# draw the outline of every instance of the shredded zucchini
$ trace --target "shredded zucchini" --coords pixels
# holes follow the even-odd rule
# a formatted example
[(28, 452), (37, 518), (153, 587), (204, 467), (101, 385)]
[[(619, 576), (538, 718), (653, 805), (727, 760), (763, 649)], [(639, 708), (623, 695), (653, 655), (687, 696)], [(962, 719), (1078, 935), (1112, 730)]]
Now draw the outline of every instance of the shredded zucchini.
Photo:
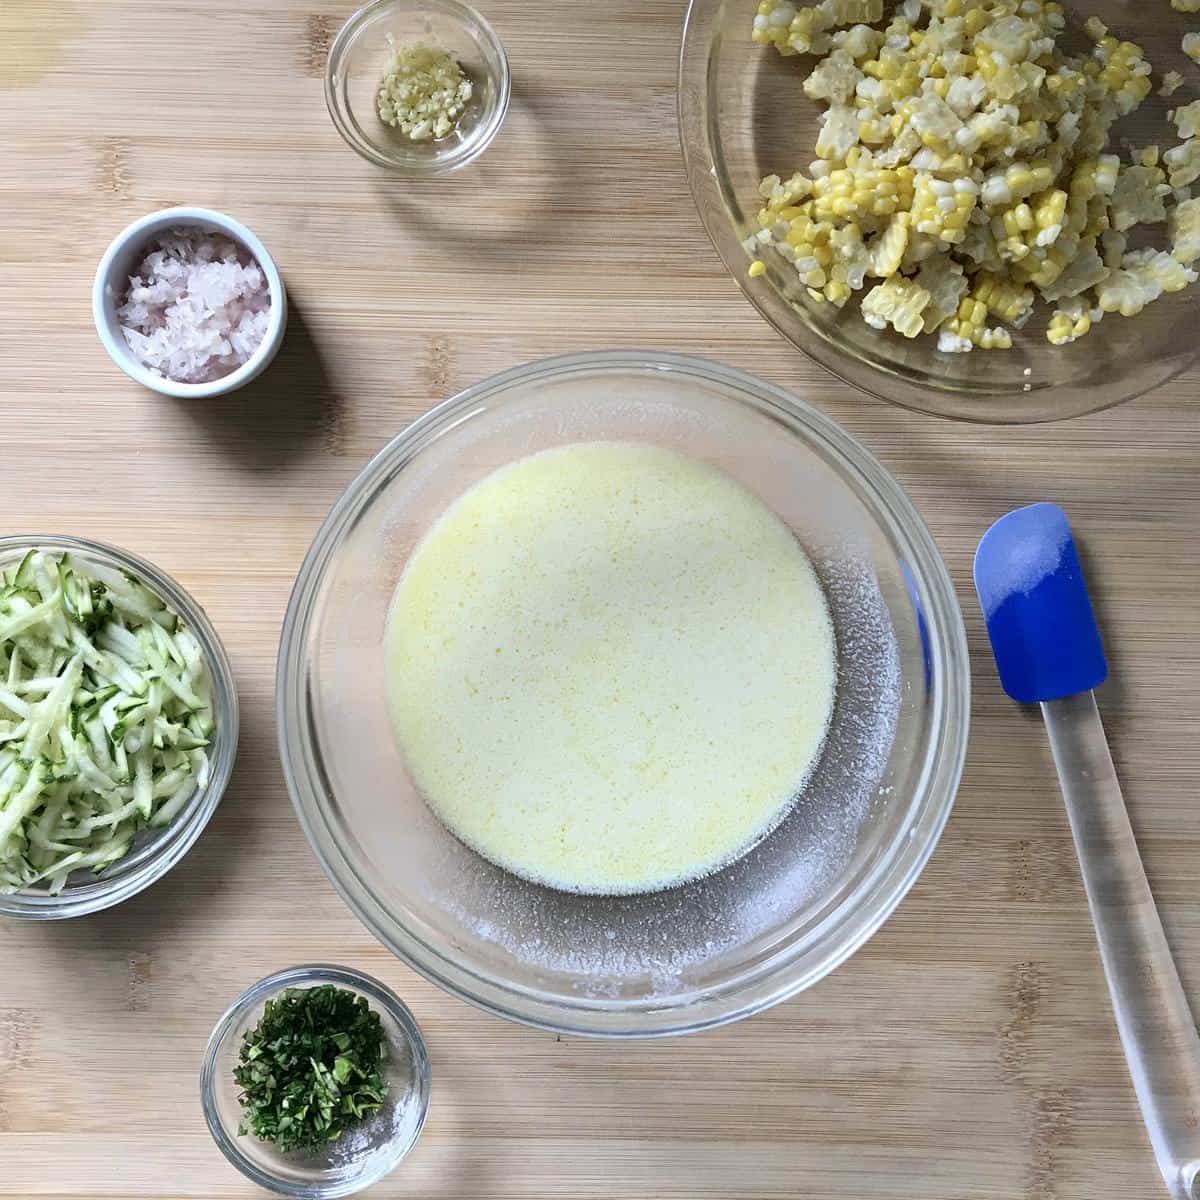
[(129, 852), (140, 829), (166, 827), (209, 780), (208, 746), (213, 730), (210, 683), (199, 642), (157, 595), (139, 581), (113, 568), (71, 555), (32, 550), (0, 582), (0, 893), (42, 885), (55, 895), (75, 870), (103, 871)]

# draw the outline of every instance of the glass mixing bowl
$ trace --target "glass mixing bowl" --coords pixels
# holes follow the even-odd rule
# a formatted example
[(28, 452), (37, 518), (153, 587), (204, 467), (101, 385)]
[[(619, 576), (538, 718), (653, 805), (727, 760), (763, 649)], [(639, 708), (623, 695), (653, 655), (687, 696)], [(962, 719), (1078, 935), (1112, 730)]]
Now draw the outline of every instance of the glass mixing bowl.
[[(1160, 299), (1132, 319), (1109, 314), (1099, 327), (1070, 346), (1052, 347), (1044, 338), (1045, 319), (1035, 315), (1008, 351), (938, 352), (935, 338), (910, 339), (868, 327), (859, 316), (857, 296), (842, 308), (812, 302), (787, 261), (772, 251), (760, 254), (767, 272), (752, 280), (746, 274), (752, 258), (741, 242), (756, 229), (760, 180), (771, 173), (786, 178), (813, 160), (821, 106), (805, 97), (801, 85), (810, 59), (783, 56), (753, 43), (750, 34), (756, 0), (691, 0), (684, 26), (678, 93), (681, 142), (691, 189), (701, 217), (720, 256), (748, 298), (781, 335), (838, 376), (883, 399), (932, 414), (974, 421), (1020, 423), (1055, 420), (1103, 409), (1146, 392), (1188, 368), (1200, 350), (1194, 331), (1200, 316), (1200, 283)], [(1133, 12), (1124, 0), (1093, 0), (1068, 21), (1096, 14), (1118, 35), (1142, 44), (1158, 79), (1168, 70), (1178, 70), (1187, 82), (1167, 100), (1154, 92), (1138, 111), (1114, 126), (1112, 144), (1127, 158), (1127, 146), (1174, 145), (1177, 139), (1165, 113), (1200, 96), (1196, 67), (1181, 53), (1181, 38), (1195, 21), (1156, 3)], [(1152, 228), (1149, 244), (1165, 245), (1165, 225)]]
[[(301, 568), (286, 617), (279, 658), (277, 697), (282, 761), (301, 822), (326, 872), (361, 919), (394, 952), (443, 988), (500, 1015), (563, 1032), (615, 1036), (679, 1033), (739, 1018), (783, 999), (821, 978), (870, 937), (914, 882), (948, 818), (968, 742), (969, 674), (963, 626), (952, 586), (929, 532), (895, 481), (837, 425), (780, 389), (704, 360), (630, 351), (584, 354), (529, 364), (469, 389), (414, 423), (375, 457), (335, 505)], [(711, 463), (755, 494), (795, 531), (823, 580), (837, 637), (839, 670), (834, 719), (818, 766), (788, 817), (743, 857), (716, 874), (658, 893), (610, 897), (570, 894), (525, 881), (495, 866), (455, 839), (424, 804), (391, 732), (385, 695), (384, 626), (394, 588), (415, 545), (447, 506), (482, 477), (509, 462), (553, 446), (587, 440), (632, 440), (659, 444)]]

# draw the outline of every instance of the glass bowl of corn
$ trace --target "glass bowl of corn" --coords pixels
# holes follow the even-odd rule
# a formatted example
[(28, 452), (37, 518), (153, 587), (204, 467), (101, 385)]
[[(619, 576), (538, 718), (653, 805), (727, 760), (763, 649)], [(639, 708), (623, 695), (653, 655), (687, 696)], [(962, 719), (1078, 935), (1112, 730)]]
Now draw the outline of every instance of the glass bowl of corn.
[(1025, 423), (1060, 419), (1100, 410), (1148, 391), (1190, 367), (1200, 349), (1193, 333), (1200, 310), (1200, 184), (1200, 0), (1153, 0), (1135, 16), (1120, 0), (1098, 0), (1081, 13), (1047, 0), (826, 0), (808, 7), (782, 0), (691, 0), (684, 29), (679, 92), (681, 141), (693, 196), (717, 251), (748, 297), (778, 332), (838, 376), (877, 396), (929, 414), (985, 422)]

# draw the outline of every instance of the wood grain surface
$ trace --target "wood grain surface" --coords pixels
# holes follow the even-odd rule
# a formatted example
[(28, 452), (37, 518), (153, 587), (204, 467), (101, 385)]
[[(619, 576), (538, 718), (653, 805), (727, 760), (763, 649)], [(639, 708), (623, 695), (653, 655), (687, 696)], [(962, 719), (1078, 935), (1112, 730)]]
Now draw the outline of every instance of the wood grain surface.
[[(514, 105), (500, 138), (476, 166), (446, 181), (410, 183), (376, 173), (342, 145), (323, 108), (321, 72), (329, 39), (353, 6), (339, 0), (0, 0), (0, 444), (5, 532), (71, 532), (121, 543), (173, 573), (206, 606), (233, 657), (245, 726), (234, 780), (209, 830), (170, 877), (117, 910), (61, 924), (0, 923), (0, 1198), (223, 1198), (256, 1195), (209, 1141), (198, 1102), (198, 1064), (208, 1032), (228, 1001), (263, 973), (302, 961), (338, 960), (378, 975), (408, 1000), (428, 1036), (435, 1082), (430, 1121), (413, 1156), (371, 1195), (446, 1200), (768, 1200), (774, 1198), (917, 1200), (1154, 1200), (1163, 1195), (1118, 1043), (1041, 724), (1001, 696), (969, 585), (976, 538), (1001, 511), (1038, 497), (1065, 504), (1081, 539), (1113, 666), (1101, 703), (1148, 872), (1193, 1002), (1200, 1003), (1200, 739), (1198, 732), (1200, 378), (1184, 379), (1112, 412), (1051, 427), (971, 428), (912, 415), (855, 393), (791, 350), (756, 316), (718, 263), (693, 210), (678, 155), (673, 105), (680, 0), (484, 0), (513, 60)], [(277, 762), (272, 704), (276, 639), (295, 570), (327, 507), (377, 448), (430, 405), (499, 370), (545, 354), (634, 344), (709, 355), (789, 387), (842, 422), (897, 474), (929, 521), (960, 589), (974, 660), (974, 731), (965, 780), (941, 846), (915, 889), (867, 947), (818, 987), (758, 1018), (681, 1041), (624, 1046), (562, 1039), (503, 1023), (439, 993), (377, 945), (327, 884), (295, 821)], [(91, 273), (109, 238), (133, 217), (174, 202), (216, 206), (254, 227), (280, 262), (295, 308), (285, 348), (265, 378), (231, 398), (199, 404), (162, 400), (127, 381), (105, 357), (90, 322)]]

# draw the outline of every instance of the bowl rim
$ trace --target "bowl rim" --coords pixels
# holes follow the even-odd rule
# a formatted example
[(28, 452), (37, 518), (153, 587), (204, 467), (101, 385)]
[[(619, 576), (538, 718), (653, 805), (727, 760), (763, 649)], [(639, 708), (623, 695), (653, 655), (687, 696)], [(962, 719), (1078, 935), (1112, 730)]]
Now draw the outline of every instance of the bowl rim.
[[(333, 1200), (354, 1194), (380, 1181), (399, 1165), (417, 1143), (427, 1119), (432, 1085), (430, 1064), (425, 1041), (415, 1017), (398, 995), (378, 980), (352, 968), (323, 963), (309, 963), (276, 971), (252, 984), (225, 1010), (210, 1033), (201, 1063), (200, 1088), (202, 1109), (210, 1135), (227, 1160), (249, 1179), (272, 1192), (302, 1200)], [(220, 1117), (215, 1101), (217, 1058), (225, 1042), (242, 1018), (266, 999), (288, 987), (308, 987), (331, 984), (358, 991), (377, 1004), (398, 1027), (411, 1048), (414, 1067), (413, 1087), (418, 1097), (417, 1121), (407, 1139), (391, 1138), (391, 1154), (381, 1155), (370, 1171), (335, 1182), (293, 1185), (263, 1169), (242, 1152)]]
[[(849, 957), (875, 932), (909, 890), (932, 853), (949, 814), (965, 760), (969, 728), (970, 680), (965, 630), (951, 579), (928, 529), (899, 484), (867, 450), (829, 418), (780, 387), (710, 360), (652, 350), (590, 351), (539, 360), (505, 371), (466, 389), (422, 415), (379, 451), (341, 494), (318, 531), (298, 573), (284, 620), (276, 676), (277, 727), (282, 768), (298, 818), (327, 877), (358, 917), (379, 940), (416, 971), (446, 991), (495, 1015), (558, 1033), (613, 1038), (668, 1036), (716, 1026), (753, 1014), (808, 987)], [(854, 912), (847, 917), (848, 899), (831, 912), (811, 936), (822, 952), (805, 951), (808, 967), (786, 973), (786, 951), (776, 952), (728, 988), (664, 1002), (652, 998), (634, 1005), (585, 997), (570, 1003), (559, 997), (546, 998), (453, 960), (407, 928), (377, 901), (326, 823), (323, 807), (324, 771), (313, 749), (304, 667), (305, 645), (322, 577), (342, 537), (376, 494), (376, 485), (402, 469), (426, 441), (479, 413), (489, 398), (517, 384), (529, 386), (558, 376), (619, 371), (665, 371), (732, 392), (734, 398), (772, 416), (829, 458), (875, 502), (886, 532), (914, 565), (913, 589), (928, 628), (931, 688), (930, 736), (913, 796), (922, 799), (923, 835), (899, 839), (854, 893)], [(831, 930), (842, 930), (836, 946), (828, 945)]]
[[(831, 340), (797, 322), (797, 312), (770, 282), (770, 271), (751, 279), (747, 272), (752, 259), (728, 214), (721, 185), (723, 169), (714, 152), (713, 115), (709, 101), (713, 46), (719, 36), (718, 21), (730, 0), (689, 0), (683, 17), (676, 91), (677, 126), (685, 173), (700, 221), (718, 257), (746, 299), (779, 336), (836, 377), (875, 398), (929, 416), (985, 425), (1043, 424), (1097, 413), (1132, 400), (1188, 371), (1200, 356), (1200, 345), (1190, 358), (1172, 359), (1169, 369), (1161, 370), (1147, 383), (1129, 386), (1098, 404), (1086, 382), (1066, 385), (1046, 384), (1002, 391), (972, 391), (940, 384), (938, 380), (875, 358), (859, 358), (843, 351)], [(1046, 396), (1056, 392), (1074, 394), (1075, 400), (1054, 412), (1030, 410), (1030, 396)]]
[(34, 548), (69, 551), (136, 574), (178, 614), (200, 643), (211, 678), (214, 720), (216, 727), (208, 786), (193, 797), (187, 808), (150, 843), (115, 863), (112, 876), (100, 876), (82, 885), (65, 887), (56, 897), (31, 889), (0, 896), (0, 916), (33, 920), (57, 920), (99, 912), (132, 897), (160, 879), (184, 857), (205, 829), (225, 792), (236, 760), (240, 722), (238, 697), (232, 669), (225, 649), (204, 609), (181, 585), (147, 560), (120, 547), (88, 538), (53, 534), (25, 534), (0, 537), (0, 558)]
[[(111, 240), (98, 265), (92, 288), (92, 315), (99, 339), (113, 362), (132, 380), (161, 395), (181, 399), (208, 399), (235, 391), (259, 376), (273, 361), (282, 343), (286, 327), (288, 309), (286, 291), (280, 271), (264, 243), (245, 224), (221, 212), (203, 207), (179, 206), (152, 211), (130, 223)], [(116, 262), (133, 243), (148, 243), (154, 235), (173, 226), (193, 226), (216, 229), (243, 245), (263, 268), (271, 295), (271, 313), (262, 343), (247, 361), (225, 376), (203, 383), (183, 383), (156, 374), (136, 359), (125, 340), (114, 333), (116, 297), (127, 280), (117, 277)]]
[[(399, 175), (422, 177), (452, 173), (475, 161), (491, 144), (503, 126), (511, 100), (511, 70), (504, 45), (492, 24), (476, 9), (460, 0), (370, 0), (345, 20), (329, 48), (324, 71), (324, 96), (329, 117), (345, 143), (362, 158), (375, 166)], [(476, 26), (501, 66), (495, 80), (498, 92), (494, 111), (473, 137), (460, 143), (452, 153), (440, 156), (415, 156), (404, 161), (381, 154), (358, 136), (338, 97), (338, 74), (341, 65), (365, 25), (379, 13), (389, 9), (419, 10), (423, 8), (440, 10), (465, 27)]]

